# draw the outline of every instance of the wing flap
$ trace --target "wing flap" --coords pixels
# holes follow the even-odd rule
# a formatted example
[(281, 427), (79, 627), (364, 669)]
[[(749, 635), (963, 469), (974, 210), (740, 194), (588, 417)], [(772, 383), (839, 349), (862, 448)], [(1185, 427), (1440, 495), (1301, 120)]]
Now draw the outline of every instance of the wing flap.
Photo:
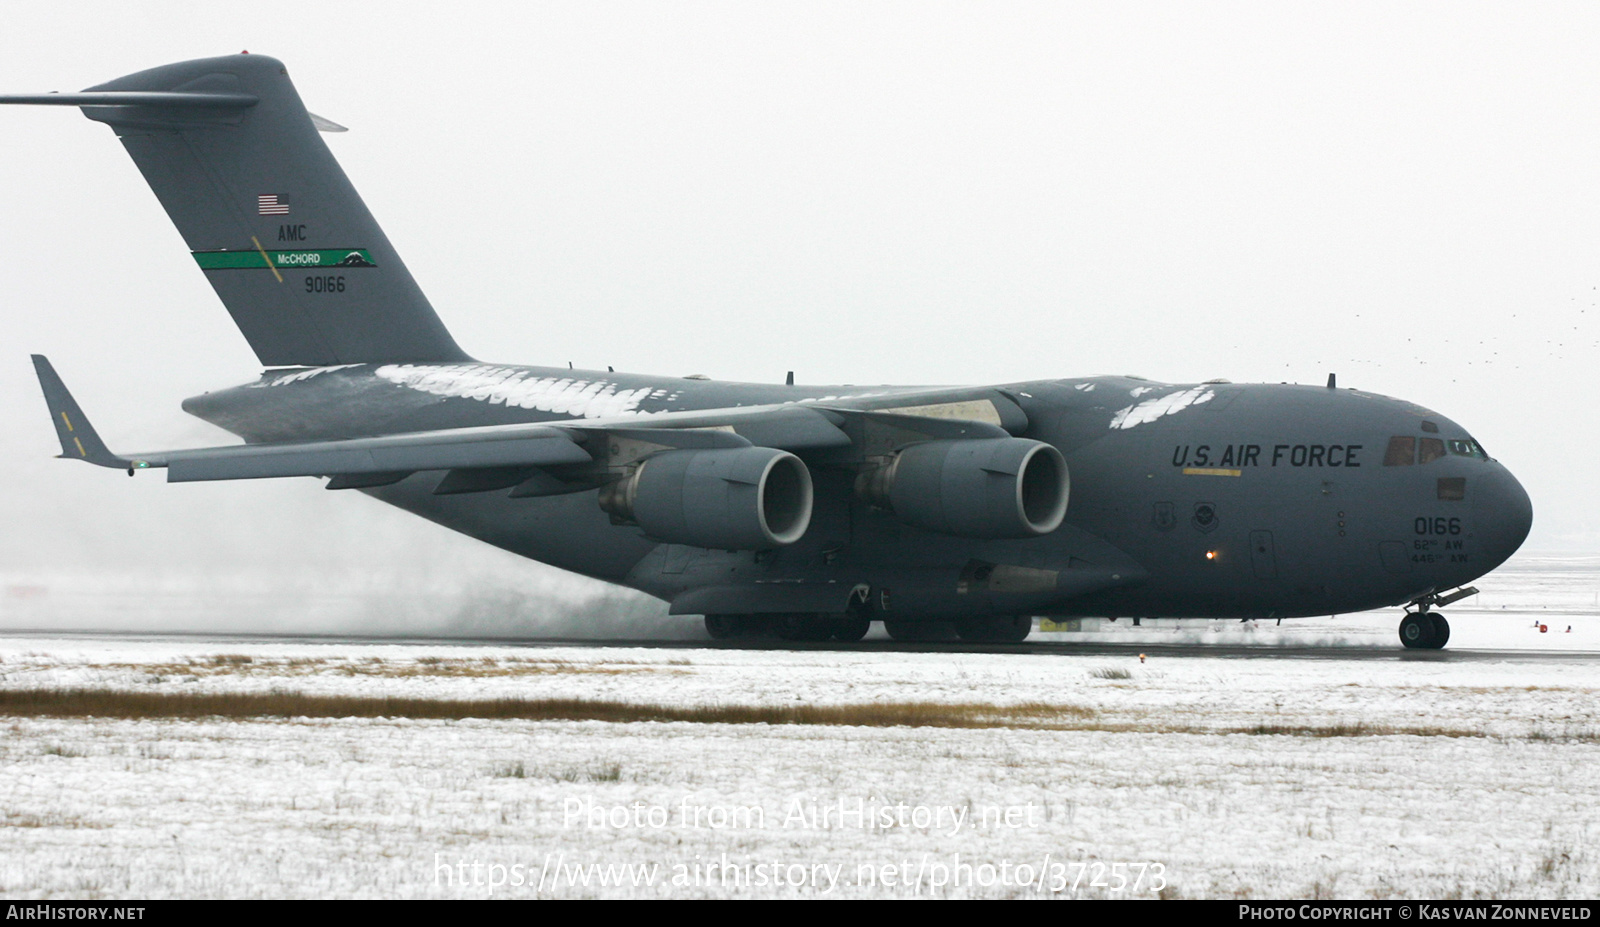
[(746, 444), (792, 451), (845, 447), (851, 445), (851, 438), (839, 428), (840, 417), (815, 406), (784, 404), (660, 413), (641, 416), (581, 420), (568, 423), (552, 423), (557, 427), (644, 437), (646, 433), (661, 435), (721, 432), (727, 438), (737, 437), (744, 440), (717, 444), (693, 445), (676, 443), (693, 439), (680, 437), (673, 446), (738, 446)]
[(459, 440), (447, 432), (289, 445), (252, 445), (170, 452), (151, 465), (168, 467), (168, 482), (180, 482), (348, 474), (373, 474), (406, 471), (472, 469), (588, 463), (592, 457), (560, 430), (549, 428), (535, 434), (497, 440)]

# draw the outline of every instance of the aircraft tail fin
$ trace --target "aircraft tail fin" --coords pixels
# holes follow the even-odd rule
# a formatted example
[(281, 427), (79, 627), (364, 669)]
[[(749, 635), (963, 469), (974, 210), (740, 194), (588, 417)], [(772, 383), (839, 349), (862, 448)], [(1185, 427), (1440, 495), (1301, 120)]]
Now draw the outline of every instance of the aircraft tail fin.
[(0, 103), (78, 105), (88, 118), (110, 125), (140, 169), (258, 358), (265, 366), (313, 366), (382, 362), (455, 362), (471, 360), (455, 343), (323, 141), (318, 131), (343, 128), (308, 114), (280, 61), (266, 56), (243, 54), (171, 64), (119, 78), (77, 94), (32, 94), (0, 97)]
[(103, 442), (46, 357), (35, 354), (32, 358), (62, 449), (61, 458), (80, 459), (99, 466), (131, 470), (134, 465), (132, 461), (112, 453)]

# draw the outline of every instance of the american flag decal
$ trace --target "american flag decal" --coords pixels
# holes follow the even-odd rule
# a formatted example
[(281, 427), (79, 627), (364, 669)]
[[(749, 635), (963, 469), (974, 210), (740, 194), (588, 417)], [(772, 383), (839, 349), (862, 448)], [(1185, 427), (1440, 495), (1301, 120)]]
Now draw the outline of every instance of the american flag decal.
[(289, 215), (289, 205), (286, 196), (279, 194), (265, 194), (258, 196), (258, 214), (263, 216), (270, 215)]

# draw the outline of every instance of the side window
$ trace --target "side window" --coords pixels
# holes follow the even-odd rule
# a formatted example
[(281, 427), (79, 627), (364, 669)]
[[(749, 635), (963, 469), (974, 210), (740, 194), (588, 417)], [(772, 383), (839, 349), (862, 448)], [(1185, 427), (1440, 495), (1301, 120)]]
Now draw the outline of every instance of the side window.
[(1407, 466), (1414, 464), (1416, 439), (1410, 436), (1395, 436), (1390, 439), (1384, 459), (1384, 466)]
[(1419, 443), (1419, 464), (1426, 464), (1445, 456), (1445, 446), (1443, 440), (1438, 438), (1422, 438)]
[(1486, 459), (1486, 456), (1472, 439), (1450, 439), (1447, 443), (1449, 451), (1452, 455), (1472, 457), (1479, 459)]

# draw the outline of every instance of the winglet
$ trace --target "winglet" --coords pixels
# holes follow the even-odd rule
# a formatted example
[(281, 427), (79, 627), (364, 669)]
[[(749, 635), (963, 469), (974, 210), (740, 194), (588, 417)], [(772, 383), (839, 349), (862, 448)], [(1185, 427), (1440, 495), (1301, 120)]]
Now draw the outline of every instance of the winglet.
[(104, 444), (46, 357), (42, 355), (31, 355), (62, 449), (60, 457), (85, 460), (95, 465), (132, 471), (135, 467), (134, 461), (114, 455)]

